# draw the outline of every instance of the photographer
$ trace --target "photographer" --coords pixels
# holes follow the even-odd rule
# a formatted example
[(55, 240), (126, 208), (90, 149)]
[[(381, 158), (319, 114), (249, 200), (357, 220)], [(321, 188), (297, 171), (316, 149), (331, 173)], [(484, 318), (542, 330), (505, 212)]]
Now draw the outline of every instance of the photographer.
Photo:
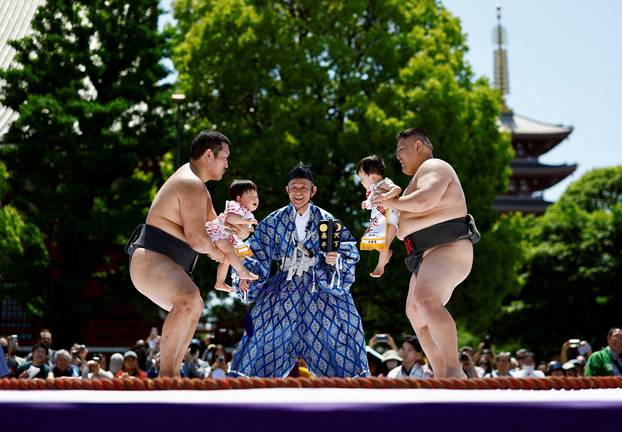
[(588, 358), (592, 353), (592, 349), (590, 344), (587, 341), (576, 338), (574, 339), (569, 339), (562, 345), (560, 355), (560, 360), (562, 363), (566, 363), (570, 360), (583, 356), (584, 358)]
[(459, 359), (462, 369), (468, 379), (475, 378), (479, 378), (480, 374), (478, 370), (479, 369), (481, 370), (475, 363), (473, 359), (473, 352), (472, 348), (468, 347), (463, 347), (460, 352)]
[(112, 379), (114, 375), (110, 372), (105, 370), (101, 364), (101, 360), (99, 356), (94, 356), (91, 360), (87, 361), (88, 371), (86, 378), (89, 379), (97, 379), (99, 378)]
[(215, 362), (211, 366), (211, 370), (209, 374), (210, 378), (218, 379), (222, 379), (226, 378), (227, 374), (227, 366), (225, 356), (224, 354), (217, 354)]
[(209, 364), (199, 358), (200, 349), (201, 345), (199, 339), (192, 339), (182, 365), (181, 376), (191, 378), (204, 378), (209, 375)]

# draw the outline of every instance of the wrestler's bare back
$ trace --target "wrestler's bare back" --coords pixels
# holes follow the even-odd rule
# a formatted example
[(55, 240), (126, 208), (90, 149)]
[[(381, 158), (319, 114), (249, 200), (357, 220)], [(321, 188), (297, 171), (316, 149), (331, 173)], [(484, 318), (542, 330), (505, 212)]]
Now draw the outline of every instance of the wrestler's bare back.
[(406, 196), (418, 190), (420, 180), (425, 176), (428, 181), (432, 176), (436, 182), (442, 183), (445, 188), (438, 202), (430, 208), (420, 212), (413, 212), (400, 210), (399, 221), (399, 227), (397, 236), (401, 241), (408, 235), (414, 232), (444, 221), (464, 216), (467, 214), (466, 200), (458, 177), (451, 165), (441, 159), (431, 158), (422, 163), (401, 196)]
[[(206, 220), (213, 220), (216, 216), (209, 192), (202, 182), (192, 171), (189, 164), (187, 163), (182, 166), (165, 182), (156, 195), (150, 208), (145, 222), (150, 225), (155, 226), (172, 235), (188, 243), (183, 226), (181, 211), (182, 201), (192, 201), (192, 205), (204, 209), (204, 213)], [(187, 187), (195, 183), (202, 185), (202, 191), (196, 187)]]

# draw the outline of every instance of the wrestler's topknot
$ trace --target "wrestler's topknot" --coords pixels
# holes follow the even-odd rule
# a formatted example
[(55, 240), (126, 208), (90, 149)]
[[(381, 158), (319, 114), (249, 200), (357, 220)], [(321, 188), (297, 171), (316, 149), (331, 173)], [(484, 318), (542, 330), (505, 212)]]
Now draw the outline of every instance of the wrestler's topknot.
[(415, 137), (415, 138), (420, 140), (433, 151), (433, 146), (431, 141), (428, 135), (424, 129), (420, 128), (410, 128), (400, 131), (396, 138), (396, 143), (403, 139), (411, 137)]

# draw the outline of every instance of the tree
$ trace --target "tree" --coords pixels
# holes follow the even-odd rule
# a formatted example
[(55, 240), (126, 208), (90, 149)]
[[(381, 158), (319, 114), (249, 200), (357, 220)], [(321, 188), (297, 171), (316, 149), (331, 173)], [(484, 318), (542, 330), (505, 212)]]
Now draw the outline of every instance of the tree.
[(158, 162), (174, 141), (170, 136), (167, 87), (157, 83), (168, 75), (160, 60), (164, 56), (165, 38), (157, 30), (158, 0), (138, 0), (130, 2), (119, 0), (49, 0), (37, 12), (32, 22), (33, 34), (11, 44), (17, 51), (13, 66), (0, 74), (5, 81), (0, 102), (20, 114), (4, 138), (15, 145), (3, 148), (3, 157), (12, 176), (11, 204), (25, 214), (29, 220), (41, 229), (51, 259), (49, 274), (43, 286), (29, 285), (19, 292), (30, 302), (36, 301), (41, 316), (54, 331), (61, 343), (73, 342), (85, 319), (114, 304), (128, 304), (127, 258), (121, 249), (133, 226), (144, 217), (161, 177)]
[[(9, 294), (23, 302), (27, 300), (25, 287), (32, 286), (38, 286), (42, 285), (49, 258), (38, 228), (25, 220), (19, 212), (11, 205), (0, 206), (0, 249), (2, 253), (0, 257), (0, 299)], [(0, 204), (9, 190), (9, 175), (5, 165), (0, 161)], [(37, 310), (42, 305), (37, 303), (36, 299), (32, 299), (31, 309)]]
[[(464, 57), (467, 47), (458, 20), (436, 1), (369, 1), (323, 2), (296, 0), (177, 0), (173, 6), (178, 25), (171, 30), (173, 37), (172, 57), (179, 74), (179, 87), (185, 92), (194, 108), (191, 119), (193, 130), (216, 127), (232, 138), (230, 177), (251, 177), (259, 185), (262, 202), (258, 215), (265, 214), (286, 203), (285, 174), (299, 159), (312, 164), (320, 191), (315, 201), (344, 220), (355, 234), (361, 234), (369, 213), (359, 210), (364, 191), (355, 182), (354, 164), (361, 158), (374, 152), (388, 161), (388, 175), (404, 186), (408, 179), (398, 174), (394, 138), (399, 130), (416, 125), (425, 128), (431, 135), (436, 155), (450, 162), (456, 168), (484, 238), (476, 248), (476, 262), (472, 278), (465, 284), (455, 302), (463, 322), (482, 329), (498, 311), (489, 307), (492, 294), (500, 300), (520, 287), (516, 270), (521, 256), (520, 223), (514, 218), (499, 219), (490, 207), (495, 195), (505, 191), (513, 152), (508, 137), (498, 131), (499, 97), (482, 79), (476, 81)], [(379, 282), (366, 276), (376, 255), (364, 253), (354, 294), (368, 329), (399, 332), (410, 328), (402, 311), (409, 277), (401, 265), (403, 249), (397, 244), (392, 266)], [(216, 204), (222, 206), (224, 188), (216, 188)]]
[(528, 232), (528, 261), (526, 265), (526, 283), (520, 295), (511, 298), (505, 304), (505, 312), (495, 325), (508, 338), (512, 338), (542, 355), (549, 356), (559, 352), (562, 343), (570, 338), (586, 339), (594, 344), (597, 350), (604, 342), (608, 328), (620, 324), (619, 314), (622, 309), (622, 296), (619, 291), (622, 284), (622, 262), (620, 256), (622, 243), (622, 166), (592, 170), (570, 185), (558, 202), (552, 205), (542, 217), (534, 220)]

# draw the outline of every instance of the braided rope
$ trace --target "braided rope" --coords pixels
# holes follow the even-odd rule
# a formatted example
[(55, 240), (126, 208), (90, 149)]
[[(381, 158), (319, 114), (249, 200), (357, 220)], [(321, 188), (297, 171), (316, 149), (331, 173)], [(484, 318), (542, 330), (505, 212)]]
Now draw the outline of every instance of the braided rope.
[(622, 377), (557, 377), (516, 379), (503, 377), (480, 379), (433, 379), (422, 380), (412, 379), (389, 379), (381, 377), (357, 378), (353, 379), (320, 377), (316, 379), (304, 378), (237, 378), (217, 380), (213, 379), (168, 378), (146, 379), (98, 379), (86, 380), (66, 378), (46, 379), (22, 379), (10, 378), (0, 379), (0, 390), (118, 390), (122, 391), (141, 390), (228, 390), (264, 388), (321, 388), (400, 389), (456, 389), (465, 390), (488, 389), (553, 390), (569, 390), (615, 388), (622, 388)]

